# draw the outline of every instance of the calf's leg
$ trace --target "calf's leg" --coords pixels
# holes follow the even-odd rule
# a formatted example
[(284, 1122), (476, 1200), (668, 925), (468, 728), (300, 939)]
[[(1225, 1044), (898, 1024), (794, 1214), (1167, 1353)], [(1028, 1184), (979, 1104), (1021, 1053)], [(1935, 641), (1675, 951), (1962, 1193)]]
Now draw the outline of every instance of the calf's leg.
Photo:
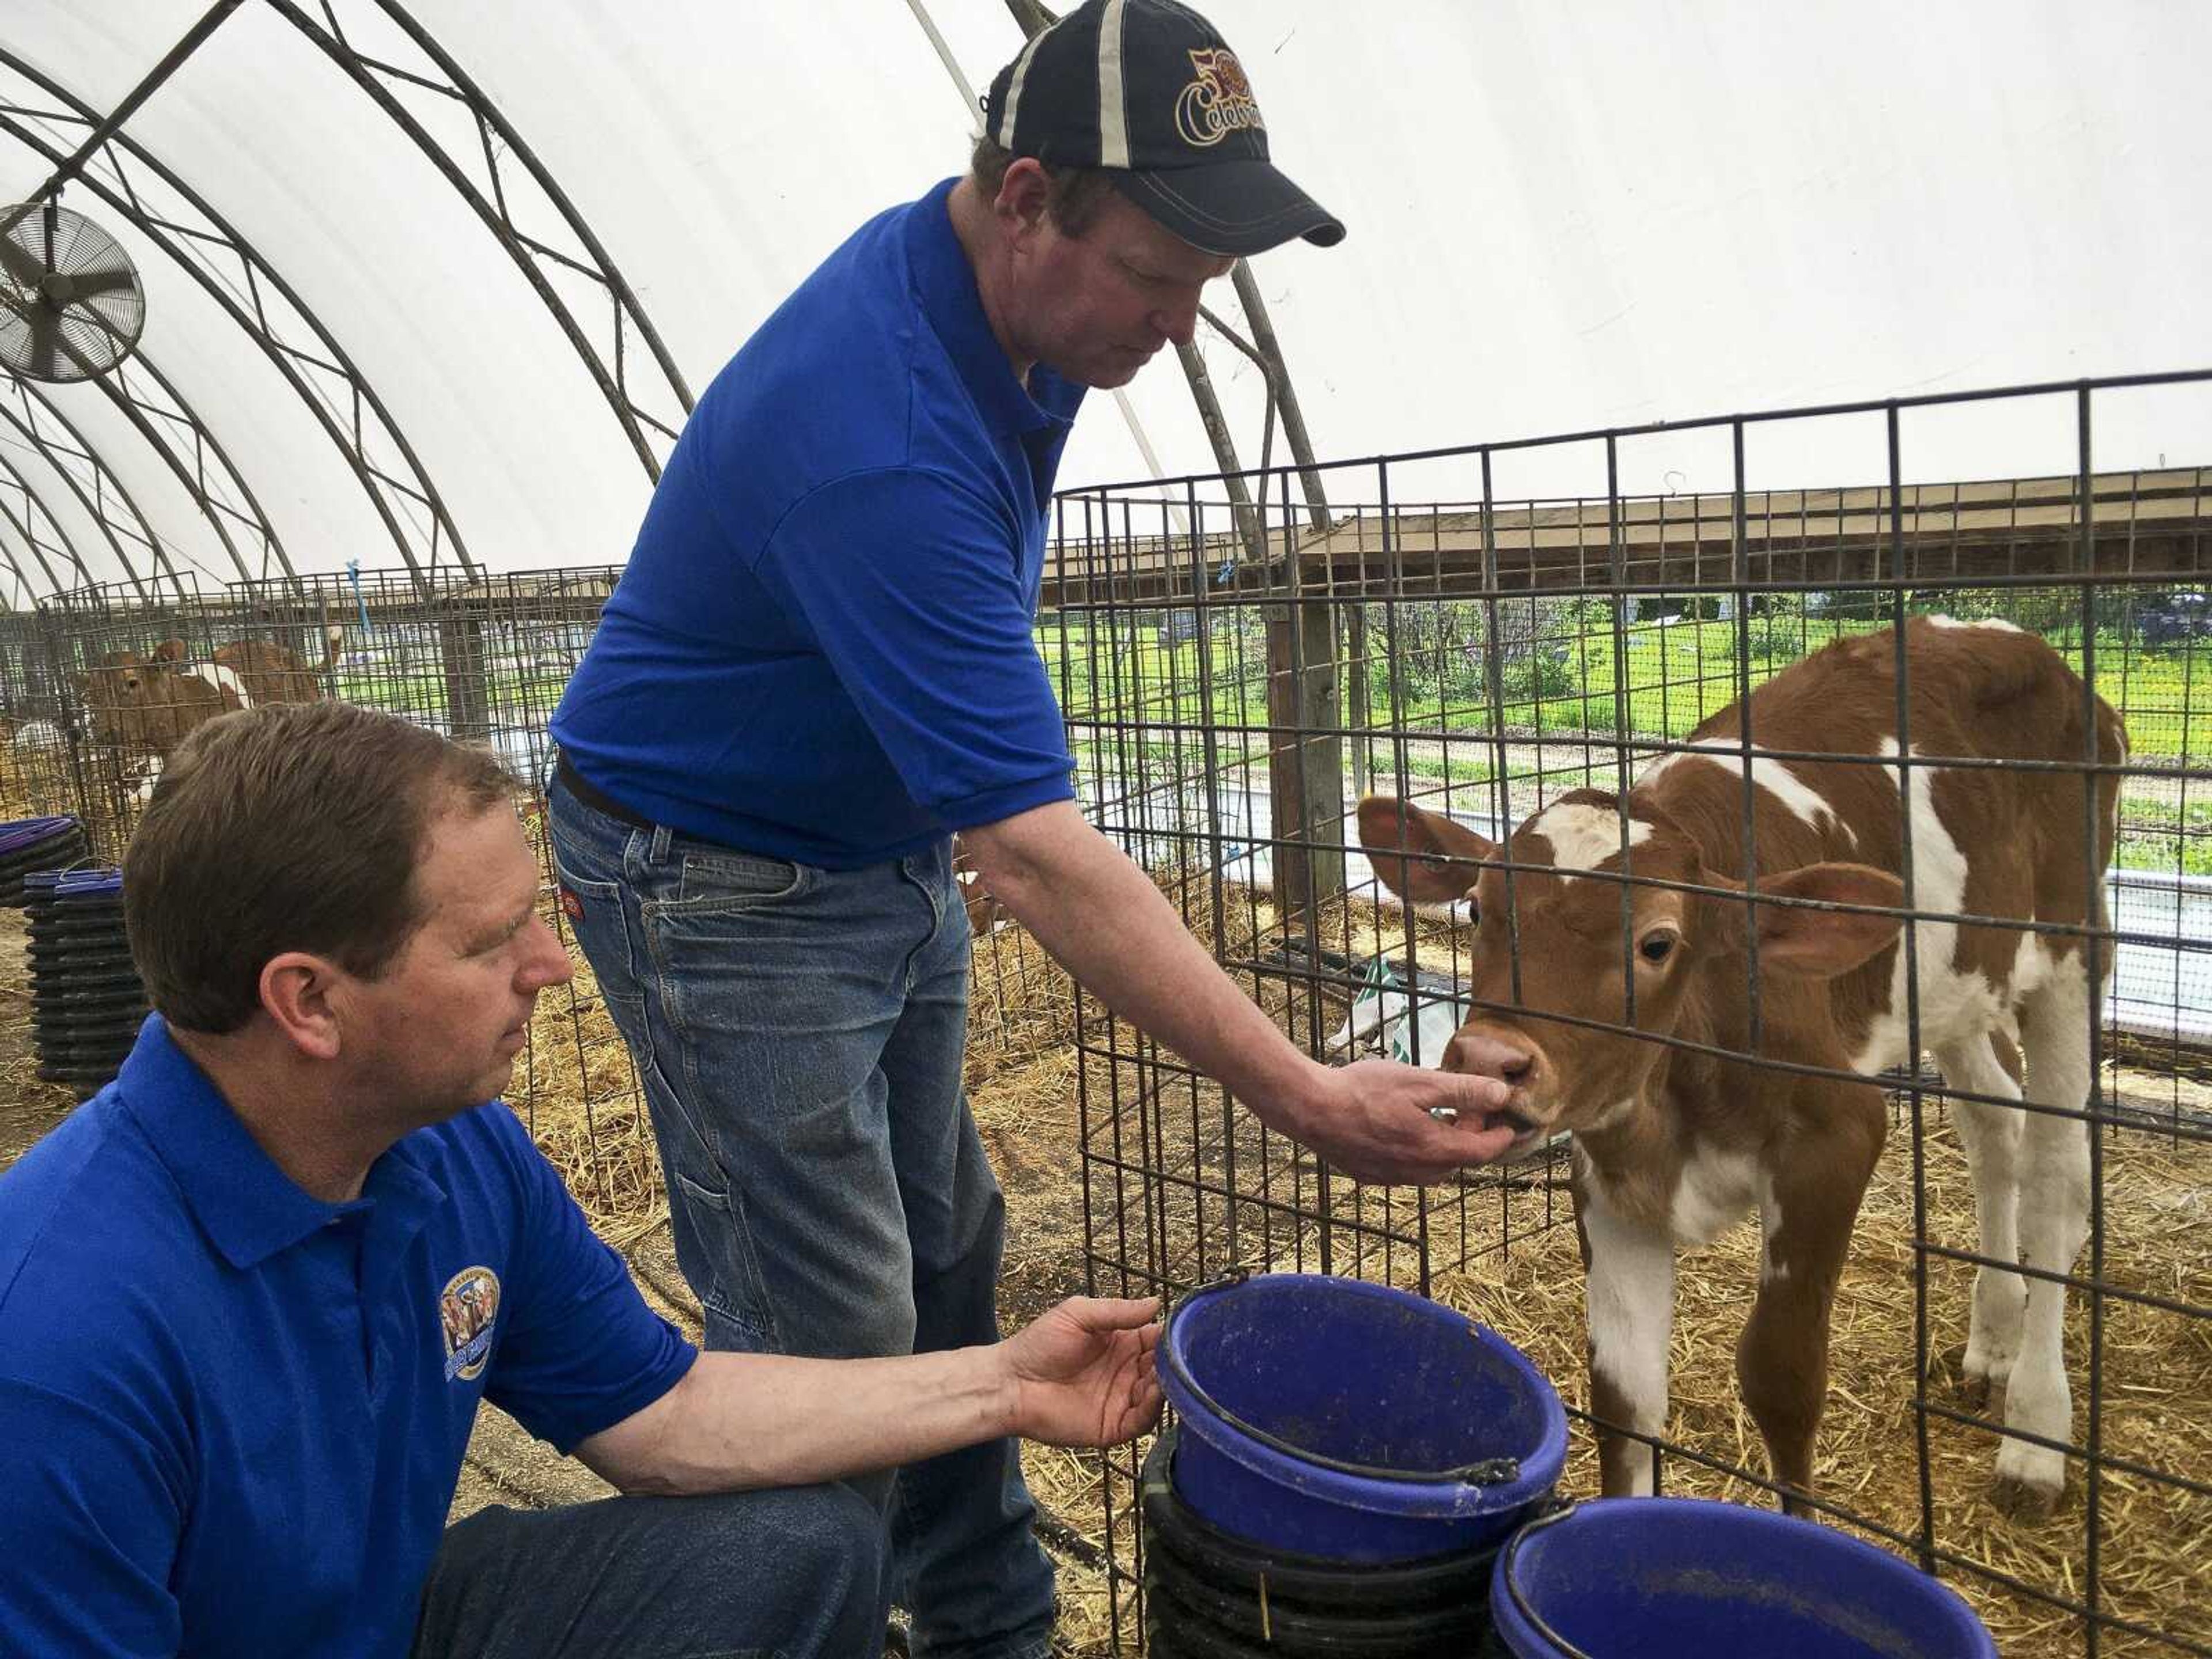
[[(2070, 1274), (2087, 1231), (2089, 1211), (2089, 1127), (2079, 1118), (2030, 1113), (2022, 1129), (2020, 1231), (2023, 1259), (2029, 1267), (2059, 1275)], [(2031, 995), (2023, 1006), (2022, 1034), (2028, 1093), (2039, 1103), (2078, 1113), (2087, 1104), (2090, 1092), (2089, 1022), (2094, 1013), (2086, 969), (2078, 956), (2062, 962), (2052, 980)], [(2006, 1394), (2004, 1425), (2064, 1445), (2072, 1441), (2071, 1400), (2063, 1349), (2066, 1285), (2040, 1278), (2029, 1281), (2021, 1346)], [(2040, 1518), (2053, 1511), (2064, 1489), (2065, 1452), (2008, 1436), (1999, 1449), (1992, 1498), (2002, 1510), (2024, 1518)]]
[(1772, 1477), (1784, 1486), (1783, 1506), (1795, 1514), (1805, 1507), (1796, 1495), (1814, 1490), (1814, 1444), (1825, 1403), (1830, 1327), (1834, 1298), (1861, 1200), (1880, 1152), (1886, 1121), (1880, 1097), (1872, 1089), (1844, 1088), (1811, 1120), (1820, 1132), (1790, 1140), (1788, 1161), (1767, 1171), (1759, 1194), (1763, 1236), (1759, 1289), (1737, 1346), (1737, 1370), (1741, 1393), (1767, 1446)]
[[(1955, 1099), (1948, 1107), (1971, 1170), (1976, 1202), (1978, 1253), (1990, 1261), (2016, 1262), (2020, 1255), (2019, 1211), (2023, 1112), (2016, 1107)], [(1977, 1268), (1967, 1340), (1956, 1370), (1966, 1404), (1976, 1409), (2004, 1393), (2020, 1347), (2028, 1289), (2021, 1276), (1984, 1264)], [(1936, 1057), (1948, 1087), (2017, 1102), (2021, 1095), (2019, 1055), (2002, 1033), (1991, 1033), (1936, 1050)]]
[(1610, 1208), (1581, 1172), (1578, 1150), (1575, 1188), (1577, 1225), (1586, 1270), (1586, 1300), (1592, 1413), (1601, 1425), (1599, 1431), (1601, 1488), (1606, 1496), (1650, 1495), (1656, 1488), (1656, 1451), (1635, 1436), (1658, 1437), (1665, 1429), (1668, 1395), (1668, 1360), (1674, 1301), (1674, 1245), (1667, 1233), (1632, 1222)]

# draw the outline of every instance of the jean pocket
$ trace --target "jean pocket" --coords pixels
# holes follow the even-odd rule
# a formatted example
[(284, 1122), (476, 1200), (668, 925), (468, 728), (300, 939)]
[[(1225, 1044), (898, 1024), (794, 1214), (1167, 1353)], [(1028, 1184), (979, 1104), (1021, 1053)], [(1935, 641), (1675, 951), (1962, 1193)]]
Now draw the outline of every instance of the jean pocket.
[(722, 1179), (718, 1173), (704, 1178), (686, 1169), (679, 1159), (671, 1171), (687, 1205), (695, 1206), (719, 1218), (716, 1227), (727, 1226), (732, 1210), (732, 1200), (726, 1185), (711, 1184)]
[(708, 911), (751, 907), (791, 899), (804, 892), (809, 883), (810, 867), (790, 861), (733, 851), (707, 852), (686, 848), (681, 852), (680, 880), (676, 898), (661, 900), (655, 908), (664, 911)]
[(697, 1160), (695, 1148), (679, 1146), (668, 1162), (672, 1229), (679, 1263), (696, 1294), (710, 1328), (718, 1324), (727, 1328), (728, 1345), (755, 1351), (776, 1349), (778, 1342), (776, 1324), (741, 1199), (727, 1176), (709, 1159)]
[[(550, 838), (554, 873), (560, 888), (559, 902), (571, 930), (590, 964), (601, 993), (611, 1005), (625, 1012), (642, 1007), (645, 990), (640, 978), (641, 954), (635, 943), (621, 885), (583, 874), (582, 860), (556, 836)], [(637, 1040), (625, 1024), (624, 1036)]]

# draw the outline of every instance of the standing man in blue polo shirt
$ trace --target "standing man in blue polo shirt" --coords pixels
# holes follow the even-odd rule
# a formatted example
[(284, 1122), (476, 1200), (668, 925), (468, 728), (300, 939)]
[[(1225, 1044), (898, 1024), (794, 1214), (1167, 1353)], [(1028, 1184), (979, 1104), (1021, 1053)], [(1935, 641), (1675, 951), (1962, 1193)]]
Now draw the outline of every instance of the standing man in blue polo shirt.
[[(650, 1311), (498, 1094), (524, 1044), (537, 992), (568, 977), (566, 954), (538, 913), (538, 874), (495, 761), (395, 719), (331, 702), (264, 707), (203, 726), (173, 757), (127, 854), (124, 893), (131, 944), (155, 1008), (119, 1077), (0, 1176), (0, 1655), (260, 1659), (698, 1659), (752, 1651), (846, 1659), (877, 1652), (884, 1631), (880, 1512), (841, 1479), (1013, 1433), (1084, 1446), (1123, 1441), (1158, 1416), (1151, 1303), (1072, 1300), (1002, 1344), (908, 1358), (846, 1362), (696, 1351)], [(492, 1508), (445, 1530), (471, 1424), (487, 1398), (633, 1495), (534, 1514)]]
[[(1085, 823), (1074, 802), (1063, 723), (1032, 638), (1055, 468), (1085, 388), (1123, 386), (1167, 343), (1191, 338), (1202, 288), (1248, 255), (1297, 237), (1333, 245), (1343, 227), (1272, 166), (1259, 106), (1236, 56), (1203, 17), (1169, 0), (1090, 0), (1034, 40), (994, 81), (969, 173), (862, 225), (757, 331), (702, 398), (668, 464), (622, 579), (551, 725), (561, 752), (550, 813), (565, 905), (645, 1081), (672, 1200), (678, 1261), (706, 1306), (709, 1346), (836, 1355), (907, 1353), (988, 1340), (994, 1328), (1003, 1208), (960, 1088), (970, 940), (949, 841), (958, 831), (994, 896), (1096, 995), (1222, 1082), (1261, 1117), (1363, 1180), (1431, 1182), (1500, 1153), (1513, 1138), (1498, 1084), (1374, 1061), (1330, 1070), (1297, 1051), (1206, 956), (1144, 873)], [(1011, 1442), (903, 1470), (890, 1509), (896, 1593), (913, 1614), (915, 1654), (1039, 1659), (1052, 1621), (1052, 1582)]]

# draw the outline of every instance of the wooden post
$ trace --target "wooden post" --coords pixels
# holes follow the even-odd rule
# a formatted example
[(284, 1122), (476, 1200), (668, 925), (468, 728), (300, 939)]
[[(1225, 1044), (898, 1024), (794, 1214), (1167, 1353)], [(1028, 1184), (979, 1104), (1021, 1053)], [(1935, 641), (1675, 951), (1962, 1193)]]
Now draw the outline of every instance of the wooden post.
[[(1344, 665), (1349, 679), (1348, 725), (1362, 735), (1371, 730), (1373, 716), (1370, 684), (1366, 666), (1369, 647), (1367, 612), (1364, 604), (1356, 599), (1344, 608)], [(1368, 739), (1364, 736), (1353, 738), (1351, 746), (1352, 781), (1355, 798), (1364, 798), (1371, 789)]]
[[(1308, 911), (1310, 896), (1318, 902), (1343, 890), (1341, 746), (1332, 734), (1315, 739), (1304, 734), (1336, 725), (1334, 623), (1328, 601), (1302, 602), (1297, 598), (1297, 563), (1294, 544), (1286, 546), (1265, 611), (1273, 885), (1279, 917), (1286, 921)], [(1177, 349), (1216, 455), (1247, 561), (1253, 569), (1269, 569), (1267, 538), (1243, 477), (1202, 358), (1193, 344)]]
[(1279, 586), (1284, 602), (1268, 604), (1267, 633), (1273, 858), (1276, 907), (1282, 920), (1310, 915), (1311, 908), (1344, 892), (1342, 744), (1334, 728), (1340, 724), (1333, 605), (1325, 598), (1304, 598), (1300, 584), (1300, 564), (1294, 553), (1285, 558)]
[[(1344, 893), (1342, 700), (1339, 683), (1335, 605), (1327, 586), (1317, 594), (1305, 594), (1295, 545), (1285, 551), (1279, 585), (1284, 604), (1268, 607), (1269, 723), (1274, 729), (1270, 769), (1277, 908), (1285, 921)], [(1252, 349), (1268, 380), (1299, 474), (1311, 529), (1323, 534), (1329, 529), (1328, 507), (1310, 440), (1257, 281), (1246, 260), (1237, 262), (1231, 277), (1252, 334)], [(1355, 746), (1355, 766), (1364, 773), (1364, 760)]]
[(481, 613), (464, 602), (441, 614), (438, 625), (450, 736), (464, 742), (488, 742), (491, 737), (490, 702)]

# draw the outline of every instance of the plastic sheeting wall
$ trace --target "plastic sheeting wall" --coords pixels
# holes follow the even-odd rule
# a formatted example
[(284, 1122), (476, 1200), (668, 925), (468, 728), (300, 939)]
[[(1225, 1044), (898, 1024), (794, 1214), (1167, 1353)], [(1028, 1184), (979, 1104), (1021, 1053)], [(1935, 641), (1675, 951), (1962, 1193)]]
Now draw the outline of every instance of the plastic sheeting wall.
[[(2192, 4), (1677, 4), (1213, 0), (1209, 9), (1247, 61), (1279, 159), (1352, 227), (1339, 250), (1284, 249), (1257, 264), (1319, 449), (1339, 456), (1801, 404), (2212, 362), (2212, 226), (2191, 198), (2212, 166), (2201, 71), (2212, 57), (2212, 13)], [(494, 97), (579, 205), (699, 389), (789, 286), (861, 218), (961, 167), (969, 127), (957, 93), (903, 0), (422, 0), (414, 11)], [(649, 484), (589, 377), (510, 262), (435, 172), (351, 83), (279, 16), (250, 0), (129, 129), (207, 195), (298, 289), (342, 340), (422, 454), (475, 556), (495, 569), (608, 562), (625, 553)], [(64, 198), (125, 240), (150, 290), (146, 348), (229, 446), (302, 569), (398, 562), (364, 494), (291, 392), (200, 290), (82, 188)], [(200, 15), (200, 0), (0, 0), (0, 41), (105, 109)], [(1907, 452), (1919, 477), (2014, 476), (2074, 468), (2069, 411), (2055, 399), (2050, 419), (1930, 424)], [(58, 392), (185, 562), (228, 575), (222, 550), (164, 467), (93, 389)], [(2204, 460), (2212, 418), (2202, 393), (2143, 396), (2099, 433), (2099, 467)], [(1882, 454), (1870, 421), (1753, 451), (1754, 484), (1865, 482)], [(1179, 372), (1164, 356), (1132, 392), (1169, 471), (1212, 469)], [(1002, 0), (931, 0), (928, 9), (977, 86), (1019, 43)], [(1626, 451), (1626, 489), (1726, 488), (1726, 453), (1712, 441)], [(1146, 470), (1104, 398), (1079, 428), (1063, 482), (1129, 479)], [(1257, 374), (1218, 340), (1206, 346), (1249, 465), (1260, 445)], [(331, 0), (356, 42), (404, 65), (417, 60), (368, 0)], [(1603, 489), (1595, 458), (1499, 480), (1505, 494)], [(49, 164), (0, 143), (0, 197), (34, 189)], [(407, 101), (465, 149), (475, 135), (441, 100)]]

